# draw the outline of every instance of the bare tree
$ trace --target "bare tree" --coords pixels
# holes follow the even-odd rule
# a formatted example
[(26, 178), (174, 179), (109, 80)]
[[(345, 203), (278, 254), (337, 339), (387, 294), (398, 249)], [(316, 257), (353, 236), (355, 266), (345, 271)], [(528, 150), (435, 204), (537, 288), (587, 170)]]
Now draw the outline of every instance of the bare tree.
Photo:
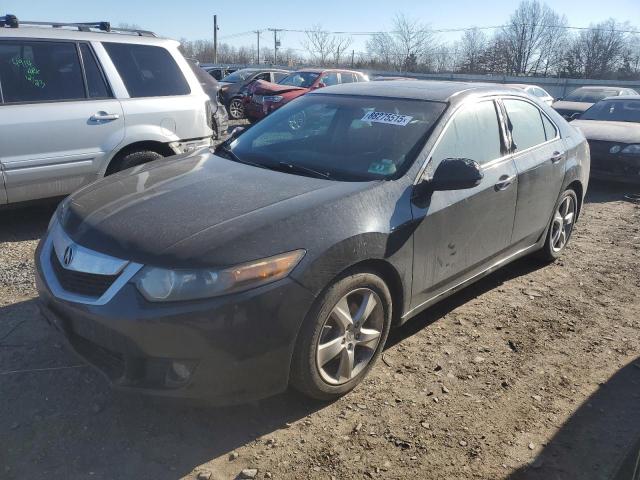
[(416, 20), (412, 20), (408, 18), (403, 14), (398, 14), (394, 20), (394, 43), (397, 55), (400, 56), (403, 64), (408, 64), (413, 63), (413, 59), (424, 64), (431, 64), (434, 60), (434, 54), (438, 45), (434, 34), (429, 30), (427, 26)]
[(368, 61), (383, 68), (395, 68), (397, 60), (395, 49), (395, 44), (392, 35), (385, 33), (379, 33), (374, 35), (367, 41), (366, 48), (370, 58)]
[(466, 73), (481, 73), (482, 69), (481, 67), (483, 58), (488, 44), (487, 36), (484, 32), (476, 28), (465, 31), (459, 44), (459, 71)]
[(305, 33), (306, 39), (302, 42), (305, 49), (319, 65), (323, 66), (327, 65), (327, 62), (335, 50), (335, 46), (336, 40), (330, 33), (322, 29), (321, 25), (315, 25)]
[(353, 38), (349, 36), (336, 36), (333, 41), (334, 47), (333, 56), (334, 60), (334, 64), (336, 67), (340, 65), (342, 57), (346, 51), (353, 43)]
[(537, 69), (540, 65), (541, 57), (546, 54), (543, 49), (549, 42), (549, 38), (565, 25), (567, 20), (559, 15), (546, 5), (542, 4), (537, 0), (524, 0), (519, 5), (502, 31), (502, 35), (509, 54), (512, 58), (511, 73), (518, 74), (525, 74), (537, 73)]

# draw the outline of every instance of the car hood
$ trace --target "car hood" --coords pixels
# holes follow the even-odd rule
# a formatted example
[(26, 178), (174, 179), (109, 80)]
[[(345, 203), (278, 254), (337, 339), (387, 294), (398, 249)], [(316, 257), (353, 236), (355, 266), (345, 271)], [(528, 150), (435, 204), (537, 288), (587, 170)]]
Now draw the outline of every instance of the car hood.
[(282, 85), (261, 80), (252, 85), (252, 93), (259, 95), (267, 95), (271, 94), (284, 93), (294, 91), (307, 92), (309, 89), (301, 87), (290, 86)]
[(593, 105), (592, 103), (579, 102), (565, 101), (557, 101), (552, 104), (552, 107), (557, 110), (565, 110), (575, 112), (583, 112)]
[(581, 130), (585, 137), (589, 140), (593, 140), (614, 142), (618, 142), (626, 144), (640, 143), (640, 124), (629, 122), (621, 122), (590, 120), (578, 120), (571, 121), (571, 125)]
[[(73, 194), (65, 204), (61, 218), (62, 227), (74, 241), (88, 248), (117, 257), (146, 264), (177, 267), (228, 264), (236, 260), (224, 256), (224, 247), (230, 243), (239, 242), (266, 225), (273, 224), (311, 207), (366, 187), (368, 182), (339, 182), (278, 172), (242, 164), (216, 156), (208, 151), (171, 160), (164, 159), (111, 176), (88, 186)], [(257, 236), (256, 244), (242, 254), (253, 257), (239, 259), (245, 261), (283, 252), (281, 243)]]

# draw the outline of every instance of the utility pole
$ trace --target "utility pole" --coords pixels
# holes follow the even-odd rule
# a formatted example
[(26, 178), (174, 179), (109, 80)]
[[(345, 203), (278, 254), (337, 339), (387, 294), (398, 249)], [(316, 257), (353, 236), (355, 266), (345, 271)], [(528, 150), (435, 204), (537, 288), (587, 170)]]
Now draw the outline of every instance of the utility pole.
[(217, 15), (214, 15), (213, 18), (214, 25), (213, 46), (214, 51), (213, 54), (214, 59), (213, 60), (214, 64), (217, 64), (218, 60), (217, 53), (217, 33), (218, 29), (217, 22)]
[(355, 50), (352, 50), (351, 61), (351, 68), (355, 67), (354, 66), (354, 62)]
[(261, 63), (260, 58), (260, 39), (262, 31), (261, 30), (257, 30), (253, 33), (256, 33), (257, 37), (257, 64), (259, 64)]
[(277, 33), (283, 29), (276, 29), (270, 28), (269, 31), (273, 31), (274, 35), (274, 65), (278, 64), (277, 63), (277, 51), (280, 45), (280, 43), (278, 39), (277, 38)]

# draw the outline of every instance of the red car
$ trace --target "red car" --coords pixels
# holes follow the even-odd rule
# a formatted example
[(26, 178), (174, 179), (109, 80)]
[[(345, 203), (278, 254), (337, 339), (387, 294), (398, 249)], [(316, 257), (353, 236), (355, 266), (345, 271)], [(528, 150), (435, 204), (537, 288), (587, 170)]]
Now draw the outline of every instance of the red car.
[(250, 121), (255, 121), (266, 116), (273, 111), (281, 107), (290, 101), (312, 90), (337, 84), (369, 81), (367, 76), (359, 72), (347, 70), (329, 69), (305, 69), (290, 73), (278, 83), (273, 83), (261, 80), (253, 83), (244, 99), (245, 115)]

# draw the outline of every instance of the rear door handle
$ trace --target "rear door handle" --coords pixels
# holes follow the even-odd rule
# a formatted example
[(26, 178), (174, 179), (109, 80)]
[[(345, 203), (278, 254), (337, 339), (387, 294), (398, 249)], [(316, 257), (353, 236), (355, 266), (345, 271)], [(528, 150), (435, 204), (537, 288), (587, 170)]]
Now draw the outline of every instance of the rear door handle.
[(550, 159), (553, 164), (557, 164), (558, 163), (563, 159), (564, 155), (564, 154), (558, 151), (555, 151)]
[(496, 191), (500, 191), (505, 190), (511, 185), (516, 178), (516, 175), (508, 176), (509, 175), (504, 175), (499, 178), (499, 180), (495, 185), (495, 187)]
[(90, 120), (93, 121), (97, 122), (104, 121), (111, 121), (116, 120), (120, 118), (120, 114), (110, 114), (102, 111), (96, 113), (90, 117)]

